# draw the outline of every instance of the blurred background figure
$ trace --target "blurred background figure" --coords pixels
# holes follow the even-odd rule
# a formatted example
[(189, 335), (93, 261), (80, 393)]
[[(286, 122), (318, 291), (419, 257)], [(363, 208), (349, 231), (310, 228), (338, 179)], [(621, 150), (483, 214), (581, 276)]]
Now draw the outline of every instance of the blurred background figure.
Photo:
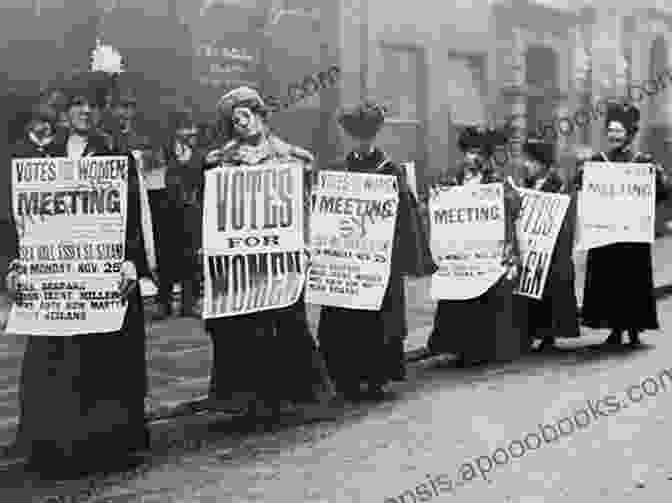
[(170, 234), (170, 243), (162, 245), (165, 257), (165, 270), (160, 281), (159, 300), (165, 315), (172, 315), (172, 290), (176, 282), (181, 283), (181, 316), (197, 316), (195, 306), (200, 286), (199, 250), (201, 246), (203, 174), (202, 169), (204, 163), (203, 150), (198, 146), (199, 130), (190, 109), (185, 109), (174, 114), (171, 121), (173, 134), (169, 144), (162, 152), (167, 166), (166, 177), (167, 198), (164, 220), (171, 228), (163, 234)]

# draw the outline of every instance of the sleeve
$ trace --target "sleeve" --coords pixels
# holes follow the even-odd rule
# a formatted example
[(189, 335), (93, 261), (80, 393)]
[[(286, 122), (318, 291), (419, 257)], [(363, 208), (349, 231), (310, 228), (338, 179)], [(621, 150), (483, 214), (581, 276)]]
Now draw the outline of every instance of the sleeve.
[(516, 223), (520, 215), (522, 207), (522, 199), (519, 193), (506, 182), (504, 188), (505, 225), (506, 240), (505, 255), (505, 260), (509, 261), (513, 261), (521, 258), (520, 246), (516, 230)]
[(399, 191), (399, 201), (395, 241), (397, 250), (400, 254), (401, 274), (418, 277), (427, 276), (436, 272), (437, 267), (433, 260), (430, 247), (428, 222), (423, 217), (420, 206), (407, 182), (405, 171), (397, 168)]
[(669, 197), (669, 193), (670, 181), (668, 175), (666, 174), (663, 166), (655, 162), (654, 167), (655, 173), (656, 195), (656, 202), (661, 202), (667, 200)]
[(126, 260), (133, 262), (137, 270), (138, 277), (151, 276), (150, 269), (146, 258), (145, 247), (142, 230), (139, 184), (137, 171), (134, 159), (130, 155), (128, 156), (129, 162), (127, 192), (128, 193), (127, 210), (126, 249)]

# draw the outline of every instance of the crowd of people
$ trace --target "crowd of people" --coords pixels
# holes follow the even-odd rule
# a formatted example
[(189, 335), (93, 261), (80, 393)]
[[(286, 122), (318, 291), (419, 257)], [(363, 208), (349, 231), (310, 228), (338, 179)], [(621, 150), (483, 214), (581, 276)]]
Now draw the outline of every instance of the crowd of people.
[[(123, 155), (129, 159), (126, 253), (120, 290), (129, 307), (119, 332), (65, 337), (29, 336), (22, 369), (20, 389), (21, 413), (16, 445), (40, 473), (63, 478), (100, 470), (116, 470), (138, 460), (136, 455), (149, 447), (144, 405), (147, 389), (146, 333), (139, 278), (152, 278), (157, 283), (161, 317), (173, 316), (173, 287), (181, 283), (181, 316), (194, 316), (202, 279), (202, 237), (204, 172), (218, 166), (252, 166), (275, 161), (293, 160), (304, 165), (306, 244), (310, 234), (310, 192), (317, 168), (311, 152), (285, 142), (268, 127), (269, 109), (256, 90), (244, 87), (226, 93), (216, 105), (218, 121), (214, 128), (199, 127), (188, 110), (174, 114), (170, 139), (158, 146), (135, 129), (137, 103), (132, 93), (95, 74), (84, 74), (38, 97), (23, 130), (23, 138), (14, 146), (13, 157), (69, 157)], [(340, 396), (349, 401), (385, 398), (388, 383), (405, 380), (404, 343), (407, 332), (404, 276), (429, 276), (436, 271), (419, 202), (409, 186), (405, 171), (376, 146), (376, 137), (384, 121), (384, 108), (369, 100), (339, 112), (338, 123), (352, 142), (352, 150), (345, 158), (326, 166), (329, 170), (395, 175), (399, 192), (398, 218), (395, 225), (390, 277), (380, 310), (372, 311), (323, 306), (315, 339), (309, 329), (304, 297), (290, 307), (204, 321), (213, 346), (210, 392), (212, 408), (246, 414), (252, 421), (275, 421), (280, 413), (303, 403), (322, 403)], [(522, 206), (517, 186), (492, 159), (510, 140), (509, 131), (469, 127), (458, 138), (464, 159), (441, 175), (434, 188), (501, 182), (505, 188), (506, 229), (503, 274), (497, 283), (476, 299), (439, 301), (428, 346), (431, 354), (455, 353), (461, 366), (513, 359), (532, 349), (534, 339), (542, 339), (538, 351), (553, 347), (557, 338), (579, 338), (579, 324), (612, 330), (607, 342), (620, 345), (625, 331), (631, 345), (638, 345), (641, 331), (659, 328), (653, 290), (651, 246), (647, 244), (616, 244), (589, 251), (584, 304), (579, 318), (572, 258), (576, 196), (582, 180), (563, 177), (555, 164), (554, 145), (530, 136), (525, 143), (528, 174), (521, 184), (536, 190), (573, 195), (558, 238), (543, 299), (535, 300), (513, 294), (522, 263), (515, 225)], [(639, 119), (637, 108), (617, 103), (607, 111), (605, 126), (611, 151), (595, 156), (593, 160), (607, 159), (616, 170), (619, 162), (655, 163), (653, 159), (632, 149)], [(15, 260), (7, 277), (8, 292), (17, 294), (25, 265)], [(616, 269), (628, 285), (628, 296), (612, 284)], [(657, 170), (658, 197), (665, 198), (666, 184), (661, 168)], [(18, 233), (13, 234), (14, 256), (18, 257)]]

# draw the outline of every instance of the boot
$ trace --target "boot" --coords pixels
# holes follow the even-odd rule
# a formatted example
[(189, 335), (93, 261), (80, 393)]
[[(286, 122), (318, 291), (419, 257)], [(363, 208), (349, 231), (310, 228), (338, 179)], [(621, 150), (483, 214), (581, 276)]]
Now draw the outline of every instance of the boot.
[(629, 346), (632, 347), (637, 347), (642, 345), (641, 341), (639, 337), (639, 331), (634, 329), (629, 331), (628, 332), (629, 342)]
[(623, 342), (622, 337), (622, 330), (618, 329), (613, 329), (611, 333), (608, 337), (605, 342), (606, 345), (622, 345)]

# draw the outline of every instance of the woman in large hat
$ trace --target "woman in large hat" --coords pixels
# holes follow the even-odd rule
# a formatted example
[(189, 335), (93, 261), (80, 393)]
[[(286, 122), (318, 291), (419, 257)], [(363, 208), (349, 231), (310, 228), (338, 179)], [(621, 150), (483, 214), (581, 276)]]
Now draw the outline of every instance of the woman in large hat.
[[(640, 333), (645, 330), (654, 330), (659, 328), (657, 309), (654, 291), (651, 245), (647, 243), (617, 243), (588, 250), (585, 285), (581, 315), (583, 325), (595, 329), (610, 329), (611, 333), (605, 343), (615, 345), (622, 344), (623, 333), (627, 331), (631, 346), (640, 345)], [(592, 162), (607, 162), (614, 169), (622, 169), (623, 163), (642, 163), (655, 165), (656, 178), (656, 197), (659, 201), (666, 196), (666, 187), (663, 169), (651, 155), (635, 151), (632, 144), (639, 129), (640, 111), (630, 103), (611, 103), (607, 108), (605, 124), (609, 150), (593, 156)], [(577, 186), (581, 188), (583, 172), (579, 172)], [(614, 285), (623, 284), (624, 290)]]
[[(331, 395), (330, 383), (326, 370), (308, 326), (306, 307), (302, 293), (296, 303), (288, 307), (222, 318), (208, 319), (205, 324), (213, 342), (213, 367), (211, 375), (211, 395), (217, 407), (246, 410), (251, 417), (273, 420), (279, 413), (295, 404), (313, 403), (328, 399)], [(207, 154), (206, 167), (227, 166), (258, 166), (268, 163), (289, 162), (302, 164), (304, 171), (304, 233), (307, 241), (310, 210), (310, 190), (314, 164), (313, 154), (299, 147), (287, 143), (271, 132), (267, 122), (270, 114), (267, 106), (257, 91), (248, 87), (240, 87), (225, 94), (217, 103), (218, 121), (225, 144)], [(252, 366), (240, 355), (253, 355), (255, 362)]]
[[(365, 397), (377, 399), (384, 397), (384, 386), (391, 381), (405, 380), (404, 347), (407, 329), (404, 275), (417, 273), (418, 255), (422, 252), (418, 248), (418, 240), (414, 233), (413, 220), (418, 220), (417, 203), (407, 182), (405, 171), (396, 164), (379, 148), (375, 146), (375, 139), (384, 121), (384, 108), (371, 101), (366, 101), (356, 106), (344, 109), (338, 117), (339, 125), (356, 146), (343, 160), (330, 164), (329, 170), (389, 175), (397, 178), (399, 193), (399, 203), (393, 243), (390, 276), (380, 310), (370, 311), (328, 306), (322, 306), (318, 332), (319, 345), (337, 389), (346, 399), (355, 400)], [(368, 388), (363, 396), (359, 384), (366, 384)]]
[[(554, 347), (556, 337), (573, 338), (580, 336), (575, 285), (575, 276), (573, 258), (574, 227), (576, 211), (575, 198), (572, 198), (559, 232), (553, 253), (544, 292), (541, 300), (527, 299), (528, 321), (529, 332), (532, 339), (542, 339), (541, 345), (536, 349), (543, 350)], [(522, 185), (526, 188), (544, 192), (568, 193), (567, 185), (556, 171), (555, 158), (555, 145), (536, 135), (529, 135), (524, 144), (526, 175)]]
[[(469, 366), (499, 360), (511, 360), (519, 356), (524, 347), (524, 331), (521, 325), (522, 312), (514, 298), (513, 292), (520, 264), (520, 254), (515, 228), (515, 223), (520, 211), (520, 199), (516, 191), (508, 182), (492, 157), (497, 150), (506, 146), (507, 136), (504, 131), (491, 129), (467, 129), (460, 137), (458, 143), (465, 157), (458, 166), (455, 185), (502, 183), (504, 192), (505, 230), (502, 270), (498, 280), (484, 293), (474, 298), (463, 300), (442, 299), (438, 301), (433, 330), (428, 341), (428, 348), (431, 354), (447, 353), (458, 355), (458, 366)], [(469, 155), (469, 151), (477, 149), (479, 156)]]
[[(148, 433), (145, 426), (144, 401), (147, 390), (145, 335), (142, 304), (136, 280), (140, 274), (149, 274), (141, 229), (141, 208), (139, 195), (138, 174), (129, 155), (127, 222), (125, 255), (120, 292), (129, 305), (120, 331), (62, 337), (31, 337), (23, 361), (20, 396), (21, 416), (17, 445), (27, 454), (29, 465), (43, 475), (51, 477), (69, 477), (97, 471), (122, 469), (135, 461), (132, 452), (148, 448)], [(49, 154), (55, 157), (79, 158), (83, 156), (115, 155), (107, 147), (107, 140), (93, 132), (92, 110), (100, 106), (104, 89), (100, 81), (83, 74), (71, 82), (65, 88), (70, 129), (67, 135), (54, 141), (49, 147)], [(6, 279), (11, 293), (21, 291), (20, 279), (26, 264), (16, 263)]]

